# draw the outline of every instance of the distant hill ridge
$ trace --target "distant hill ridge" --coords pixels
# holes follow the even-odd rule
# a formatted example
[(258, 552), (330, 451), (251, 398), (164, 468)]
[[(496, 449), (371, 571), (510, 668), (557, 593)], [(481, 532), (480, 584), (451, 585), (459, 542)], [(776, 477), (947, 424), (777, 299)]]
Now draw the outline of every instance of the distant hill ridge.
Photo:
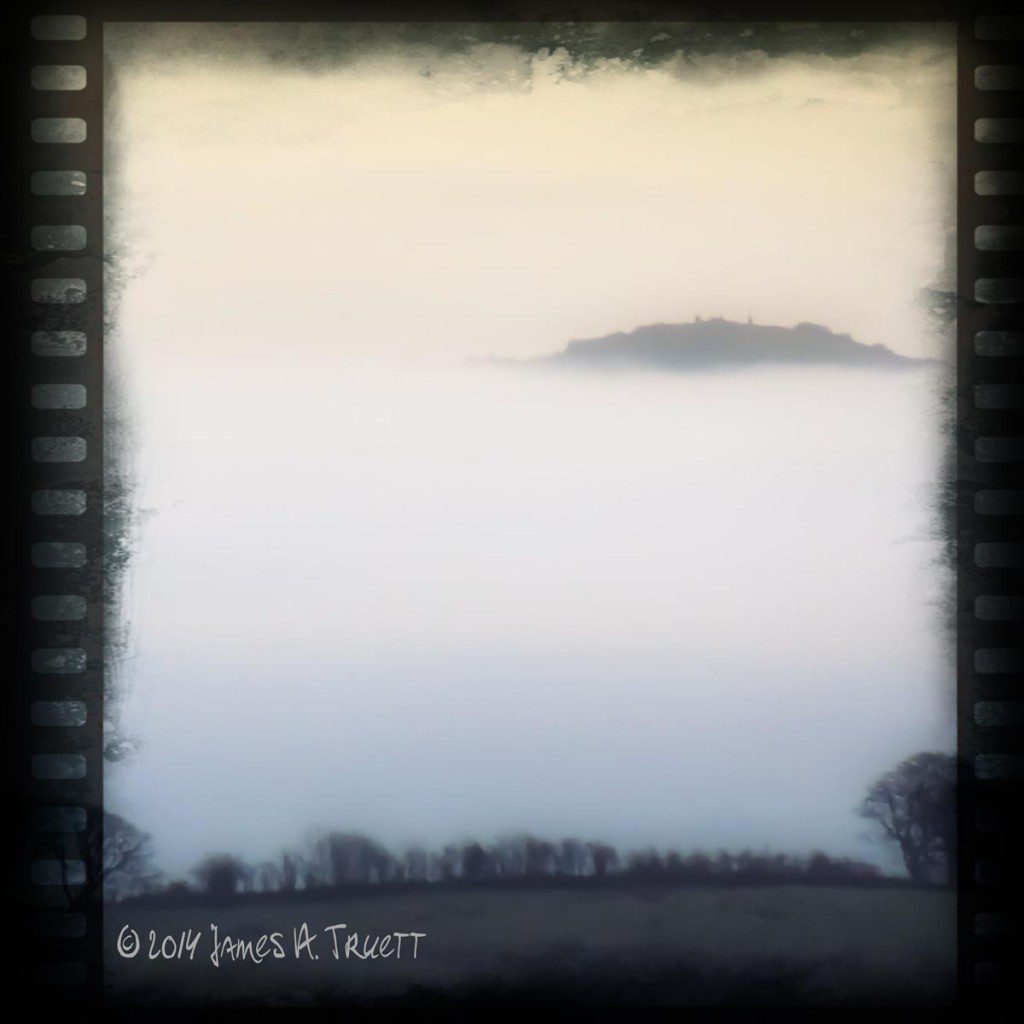
[(570, 341), (564, 351), (528, 361), (534, 364), (558, 365), (568, 367), (617, 369), (640, 368), (681, 371), (772, 363), (777, 364), (839, 365), (898, 369), (927, 364), (934, 361), (900, 355), (882, 344), (867, 345), (856, 341), (848, 334), (837, 334), (823, 326), (806, 322), (790, 327), (743, 323), (717, 317), (708, 320), (698, 319), (690, 323), (658, 323), (639, 327), (628, 333), (618, 332), (601, 337)]

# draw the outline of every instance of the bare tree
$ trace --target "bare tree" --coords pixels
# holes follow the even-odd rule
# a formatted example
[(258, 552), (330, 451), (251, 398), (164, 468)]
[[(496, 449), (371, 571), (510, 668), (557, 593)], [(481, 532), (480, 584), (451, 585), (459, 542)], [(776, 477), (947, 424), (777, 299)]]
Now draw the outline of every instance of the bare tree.
[(725, 850), (720, 850), (716, 855), (713, 862), (713, 872), (716, 876), (725, 877), (732, 876), (736, 869), (735, 858)]
[(422, 882), (428, 881), (430, 877), (430, 866), (428, 852), (421, 847), (411, 847), (405, 851), (402, 861), (402, 873), (405, 881)]
[(705, 853), (701, 851), (696, 851), (684, 859), (683, 869), (691, 879), (703, 881), (711, 877), (714, 869), (711, 858)]
[(585, 845), (578, 839), (566, 838), (561, 841), (558, 848), (558, 873), (575, 878), (586, 874), (590, 863), (589, 853)]
[(663, 872), (664, 866), (662, 858), (654, 847), (630, 853), (627, 858), (627, 870), (630, 874), (644, 878), (659, 877)]
[[(69, 906), (85, 905), (98, 896), (107, 901), (115, 901), (151, 891), (159, 885), (160, 873), (154, 866), (150, 844), (151, 837), (119, 815), (109, 812), (87, 814), (86, 829), (79, 833), (57, 833), (57, 858), (61, 865), (61, 883)], [(76, 860), (84, 862), (84, 878), (72, 874), (72, 865)]]
[(553, 844), (548, 841), (530, 837), (526, 841), (526, 874), (532, 876), (549, 875), (555, 873), (557, 862), (557, 853)]
[(159, 882), (160, 874), (153, 864), (150, 842), (151, 836), (137, 828), (121, 816), (109, 812), (104, 814), (102, 877), (105, 898), (115, 900), (138, 895), (152, 890)]
[(247, 875), (246, 865), (238, 858), (229, 854), (211, 854), (205, 858), (193, 869), (193, 873), (207, 894), (218, 899), (231, 898), (238, 890), (240, 883), (244, 881)]
[(327, 879), (334, 886), (357, 883), (376, 883), (390, 879), (395, 872), (394, 858), (382, 845), (363, 835), (332, 832), (321, 840), (328, 867)]
[(490, 857), (488, 853), (480, 843), (474, 841), (464, 845), (462, 851), (462, 869), (463, 877), (470, 880), (479, 880), (487, 874), (490, 864)]
[(526, 847), (527, 837), (520, 835), (513, 835), (500, 838), (495, 845), (494, 850), (495, 869), (501, 877), (512, 878), (520, 877), (526, 872)]
[(844, 858), (832, 858), (820, 851), (815, 851), (809, 858), (803, 875), (808, 881), (826, 884), (845, 884), (876, 881), (882, 877), (880, 869), (875, 865)]
[(588, 847), (596, 876), (603, 877), (616, 868), (619, 860), (617, 851), (610, 845), (598, 842), (590, 842)]
[(296, 889), (298, 874), (298, 867), (295, 859), (290, 853), (286, 852), (282, 858), (281, 869), (281, 883), (280, 887), (282, 891), (292, 892)]
[(443, 881), (449, 881), (462, 875), (462, 849), (452, 845), (447, 845), (438, 858), (438, 865), (440, 876)]
[(265, 861), (255, 866), (252, 875), (252, 886), (255, 891), (266, 892), (272, 892), (281, 891), (283, 887), (283, 872), (281, 866), (273, 861)]
[(955, 814), (956, 760), (949, 754), (925, 752), (906, 759), (872, 785), (859, 809), (860, 814), (878, 823), (884, 835), (898, 846), (908, 874), (916, 882), (955, 882), (956, 824)]
[(247, 893), (256, 891), (258, 887), (258, 866), (251, 865), (244, 861), (241, 861), (241, 866), (240, 887), (242, 892)]

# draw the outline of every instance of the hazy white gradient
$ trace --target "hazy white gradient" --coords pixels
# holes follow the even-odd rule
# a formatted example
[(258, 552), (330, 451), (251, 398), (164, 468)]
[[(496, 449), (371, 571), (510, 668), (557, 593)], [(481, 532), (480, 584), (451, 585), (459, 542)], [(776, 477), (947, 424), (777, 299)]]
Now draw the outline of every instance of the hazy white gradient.
[(931, 515), (940, 455), (937, 371), (766, 369), (697, 375), (569, 375), (466, 365), (467, 357), (551, 353), (572, 338), (705, 313), (783, 323), (814, 320), (907, 354), (938, 354), (917, 305), (917, 290), (942, 282), (952, 116), (952, 56), (924, 51), (770, 62), (732, 74), (726, 66), (572, 69), (562, 57), (492, 47), (473, 63), (439, 62), (430, 79), (404, 54), (314, 74), (185, 62), (117, 65), (117, 28), (111, 42), (119, 105), (111, 127), (111, 236), (132, 250), (140, 274), (122, 286), (113, 365), (129, 393), (138, 453), (137, 503), (148, 516), (125, 602), (132, 638), (123, 726), (141, 741), (140, 753), (109, 775), (108, 802), (153, 833), (164, 865), (179, 873), (213, 847), (266, 857), (316, 823), (366, 831), (392, 843), (490, 836), (517, 828), (645, 845), (814, 847), (871, 857), (851, 810), (872, 777), (906, 754), (952, 743), (952, 682), (937, 606), (946, 585)]

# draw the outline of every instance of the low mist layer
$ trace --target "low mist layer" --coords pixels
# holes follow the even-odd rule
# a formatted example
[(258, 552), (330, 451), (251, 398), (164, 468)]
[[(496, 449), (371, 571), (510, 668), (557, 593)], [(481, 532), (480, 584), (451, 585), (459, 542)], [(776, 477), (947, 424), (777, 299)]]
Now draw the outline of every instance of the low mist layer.
[(945, 586), (930, 510), (938, 459), (934, 370), (897, 375), (802, 368), (697, 375), (553, 376), (497, 367), (418, 369), (319, 358), (268, 367), (255, 358), (230, 379), (190, 372), (187, 403), (164, 379), (139, 381), (147, 414), (140, 505), (152, 510), (132, 579), (133, 658), (123, 723), (142, 749), (109, 779), (109, 805), (152, 833), (163, 868), (182, 871), (214, 848), (262, 858), (316, 824), (363, 832), (392, 844), (527, 832), (599, 836), (625, 846), (762, 847), (875, 857), (853, 812), (868, 780), (913, 750), (949, 747), (953, 706), (936, 603)]

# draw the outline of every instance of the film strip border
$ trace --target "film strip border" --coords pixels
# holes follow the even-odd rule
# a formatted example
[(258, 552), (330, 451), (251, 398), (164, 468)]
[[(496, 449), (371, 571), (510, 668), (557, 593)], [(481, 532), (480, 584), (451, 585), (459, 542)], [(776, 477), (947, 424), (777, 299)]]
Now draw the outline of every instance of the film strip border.
[[(83, 14), (41, 14), (22, 23), (24, 46), (13, 41), (17, 127), (26, 144), (26, 168), (14, 191), (26, 219), (14, 251), (29, 254), (15, 277), (17, 378), (25, 408), (24, 465), (19, 476), (27, 605), (15, 613), (23, 679), (15, 715), (30, 744), (22, 765), (29, 858), (18, 889), (29, 893), (32, 944), (24, 963), (38, 965), (46, 991), (95, 995), (102, 984), (103, 429), (102, 19), (91, 2)], [(1022, 20), (991, 15), (963, 21), (960, 34), (957, 450), (958, 628), (960, 776), (960, 997), (969, 1004), (1013, 986), (1019, 961), (1024, 842), (1024, 702), (1020, 690), (1024, 668), (1022, 573), (1024, 546), (1015, 542), (1024, 511), (1024, 386), (1024, 284), (1013, 268), (1024, 244), (1024, 148)]]
[(22, 726), (28, 730), (27, 771), (30, 917), (37, 976), (44, 990), (69, 996), (98, 993), (102, 984), (103, 744), (103, 419), (102, 22), (71, 13), (26, 18), (20, 70), (28, 163), (20, 183), (26, 269), (19, 282), (19, 342), (23, 347), (27, 435), (26, 470), (27, 596), (23, 658), (26, 679)]
[(1024, 545), (1016, 542), (1024, 514), (1024, 377), (1024, 282), (1016, 268), (1024, 245), (1024, 173), (1020, 170), (1024, 138), (1024, 62), (1021, 58), (1024, 18), (981, 16), (963, 26), (960, 40), (958, 314), (958, 623), (960, 777), (960, 916), (959, 937), (961, 998), (967, 1003), (1001, 998), (1018, 983), (1024, 842), (1024, 759), (1019, 752), (1024, 718), (1024, 642), (1022, 638)]

